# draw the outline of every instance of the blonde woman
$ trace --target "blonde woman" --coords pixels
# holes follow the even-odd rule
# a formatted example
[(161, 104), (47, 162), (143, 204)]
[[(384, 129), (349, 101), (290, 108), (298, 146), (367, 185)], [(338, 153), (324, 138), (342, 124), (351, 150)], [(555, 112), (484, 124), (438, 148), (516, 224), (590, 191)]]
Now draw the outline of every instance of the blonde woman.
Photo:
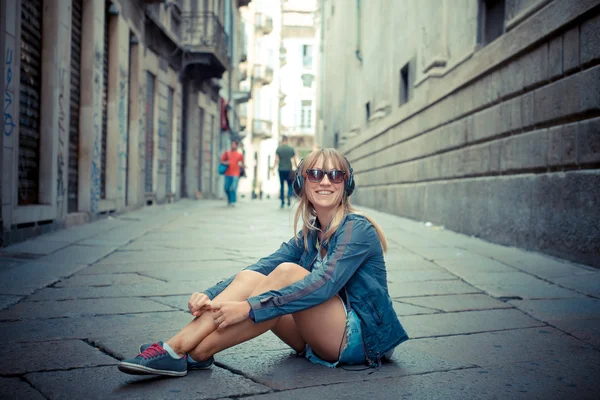
[(293, 187), (300, 200), (295, 217), (295, 232), (301, 220), (302, 229), (278, 250), (228, 279), (202, 292), (192, 294), (187, 306), (194, 319), (169, 341), (142, 345), (138, 356), (119, 363), (118, 368), (125, 373), (185, 376), (188, 369), (201, 369), (211, 367), (216, 353), (256, 337), (270, 330), (292, 348), (312, 362), (330, 367), (347, 364), (362, 364), (378, 368), (382, 360), (389, 359), (395, 347), (409, 338), (394, 311), (387, 287), (384, 253), (387, 247), (385, 236), (379, 226), (370, 218), (356, 211), (348, 200), (355, 186), (352, 168), (347, 160), (334, 149), (322, 149), (312, 153), (301, 162), (297, 169)]

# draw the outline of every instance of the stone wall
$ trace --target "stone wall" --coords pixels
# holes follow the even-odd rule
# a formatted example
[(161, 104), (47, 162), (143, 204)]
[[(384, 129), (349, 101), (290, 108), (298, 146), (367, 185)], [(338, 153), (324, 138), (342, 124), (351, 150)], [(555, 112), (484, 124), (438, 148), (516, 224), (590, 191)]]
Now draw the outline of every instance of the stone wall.
[[(401, 105), (389, 93), (389, 88), (364, 91), (370, 98), (360, 97), (340, 107), (341, 96), (324, 95), (322, 144), (333, 143), (336, 132), (343, 141), (341, 149), (353, 164), (358, 188), (353, 200), (362, 205), (424, 221), (428, 221), (462, 233), (478, 236), (499, 243), (535, 250), (600, 267), (600, 213), (597, 208), (600, 191), (600, 48), (600, 1), (512, 1), (507, 3), (507, 32), (485, 47), (479, 46), (466, 58), (455, 58), (461, 51), (460, 43), (441, 47), (433, 53), (418, 51), (406, 55), (416, 54), (416, 70), (410, 101)], [(364, 100), (371, 100), (376, 111), (378, 102), (388, 104), (375, 119), (346, 123), (340, 117), (345, 109), (361, 110)], [(328, 41), (325, 26), (325, 74), (341, 73), (330, 69), (336, 61), (327, 55), (327, 49), (336, 44)], [(345, 69), (358, 82), (368, 61)], [(428, 54), (435, 60), (445, 60), (445, 67), (430, 67), (419, 58)], [(359, 85), (382, 85), (382, 81), (371, 77)], [(446, 21), (450, 29), (461, 20), (450, 16)], [(336, 92), (325, 75), (327, 94)], [(381, 41), (392, 39), (381, 36), (377, 46), (386, 47)], [(469, 43), (464, 42), (461, 47), (467, 50)], [(409, 45), (419, 49), (419, 42)], [(423, 72), (428, 67), (436, 73)]]

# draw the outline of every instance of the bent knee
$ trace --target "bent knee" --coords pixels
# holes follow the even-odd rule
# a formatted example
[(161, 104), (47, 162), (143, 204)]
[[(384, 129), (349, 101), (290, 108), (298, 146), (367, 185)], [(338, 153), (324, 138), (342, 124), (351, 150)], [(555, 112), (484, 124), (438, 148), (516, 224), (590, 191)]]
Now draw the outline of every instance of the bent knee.
[(309, 274), (307, 270), (297, 264), (289, 262), (285, 262), (278, 265), (269, 275), (269, 277), (275, 277), (279, 279), (290, 280), (294, 281), (300, 279)]
[(257, 284), (264, 279), (265, 279), (266, 276), (258, 272), (250, 270), (244, 270), (237, 273), (235, 279), (236, 281), (249, 284)]

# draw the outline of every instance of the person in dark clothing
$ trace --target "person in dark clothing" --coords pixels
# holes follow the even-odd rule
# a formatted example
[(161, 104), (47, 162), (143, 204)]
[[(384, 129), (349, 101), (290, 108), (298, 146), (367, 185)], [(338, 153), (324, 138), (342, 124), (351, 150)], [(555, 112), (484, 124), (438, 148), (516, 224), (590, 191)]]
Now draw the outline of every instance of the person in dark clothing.
[(287, 202), (288, 208), (291, 204), (291, 198), (293, 194), (292, 190), (292, 186), (294, 175), (294, 170), (298, 164), (294, 150), (288, 143), (288, 139), (286, 136), (282, 136), (280, 145), (276, 151), (275, 162), (272, 168), (273, 169), (278, 166), (280, 185), (280, 192), (281, 208), (284, 208), (285, 204), (284, 189), (284, 182), (286, 182), (288, 187), (287, 196)]

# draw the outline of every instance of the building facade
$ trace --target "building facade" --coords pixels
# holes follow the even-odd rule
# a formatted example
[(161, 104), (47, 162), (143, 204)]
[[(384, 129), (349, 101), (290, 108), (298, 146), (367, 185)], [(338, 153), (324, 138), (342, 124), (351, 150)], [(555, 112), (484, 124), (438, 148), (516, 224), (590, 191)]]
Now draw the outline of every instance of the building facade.
[(242, 17), (246, 31), (246, 61), (243, 68), (246, 72), (246, 79), (241, 84), (241, 88), (251, 92), (249, 101), (241, 111), (246, 125), (243, 140), (247, 177), (241, 180), (239, 185), (240, 193), (253, 199), (261, 198), (272, 190), (275, 180), (269, 173), (269, 168), (272, 164), (279, 130), (278, 114), (279, 72), (279, 66), (277, 62), (280, 44), (281, 20), (281, 6), (279, 1), (269, 0), (254, 0), (248, 7), (242, 10)]
[(282, 42), (280, 58), (281, 66), (281, 105), (281, 119), (280, 134), (289, 137), (289, 144), (294, 148), (299, 159), (304, 157), (313, 150), (315, 144), (316, 116), (317, 46), (315, 23), (315, 13), (317, 9), (317, 0), (289, 0), (283, 4), (282, 17)]
[(236, 66), (238, 53), (234, 52), (234, 39), (239, 36), (239, 7), (246, 7), (250, 1), (238, 0), (131, 0), (0, 0), (0, 50), (4, 61), (0, 66), (0, 84), (3, 89), (2, 182), (2, 220), (4, 245), (47, 231), (90, 220), (102, 215), (185, 197), (218, 197), (218, 156), (236, 130), (236, 108), (229, 105), (239, 78), (231, 66)]
[(370, 1), (320, 0), (321, 71), (318, 99), (318, 145), (339, 147), (353, 164), (358, 189), (353, 197), (358, 204), (422, 221), (429, 221), (449, 229), (499, 243), (534, 250), (600, 267), (600, 171), (600, 0), (426, 0), (418, 2), (384, 0)]

